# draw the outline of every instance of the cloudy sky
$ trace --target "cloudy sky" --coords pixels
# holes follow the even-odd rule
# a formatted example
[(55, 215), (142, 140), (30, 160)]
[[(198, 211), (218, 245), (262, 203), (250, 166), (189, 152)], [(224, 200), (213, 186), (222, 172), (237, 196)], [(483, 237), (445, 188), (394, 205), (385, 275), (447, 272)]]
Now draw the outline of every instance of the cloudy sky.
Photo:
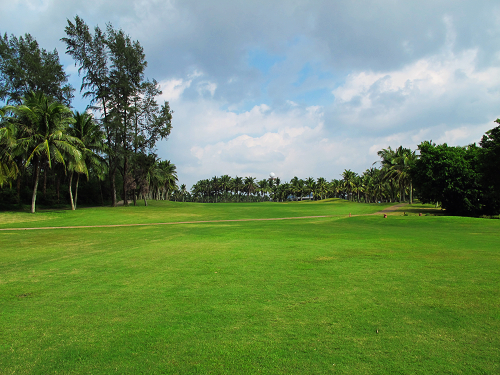
[[(158, 155), (177, 164), (180, 182), (190, 186), (200, 179), (226, 174), (262, 178), (273, 172), (283, 180), (312, 177), (338, 178), (345, 168), (361, 173), (378, 160), (377, 151), (383, 148), (403, 146), (414, 149), (424, 140), (463, 146), (478, 141), (500, 115), (500, 5), (499, 1), (437, 0), (402, 1), (388, 0), (329, 1), (191, 0), (108, 0), (3, 0), (0, 16), (0, 33), (20, 35), (30, 32), (46, 50), (57, 49), (74, 87), (79, 89), (81, 80), (61, 41), (67, 21), (78, 15), (89, 25), (105, 27), (108, 22), (123, 30), (144, 47), (148, 64), (146, 76), (160, 81), (164, 93), (159, 101), (168, 100), (174, 112), (172, 135), (158, 146)], [(83, 110), (87, 104), (77, 92), (74, 107)]]

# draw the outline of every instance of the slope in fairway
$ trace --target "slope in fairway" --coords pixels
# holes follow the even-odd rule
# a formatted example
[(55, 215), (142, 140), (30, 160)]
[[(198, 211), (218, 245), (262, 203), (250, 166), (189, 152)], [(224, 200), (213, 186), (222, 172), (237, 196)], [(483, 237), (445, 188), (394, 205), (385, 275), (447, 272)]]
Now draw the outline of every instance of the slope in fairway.
[[(0, 367), (1, 373), (223, 373), (344, 373), (348, 374), (427, 373), (499, 373), (499, 315), (500, 256), (498, 246), (500, 221), (462, 218), (403, 216), (335, 217), (281, 221), (207, 223), (186, 225), (0, 232)], [(196, 207), (187, 206), (188, 215), (196, 214)], [(235, 214), (231, 205), (226, 205), (229, 217)], [(201, 206), (199, 216), (206, 216)]]

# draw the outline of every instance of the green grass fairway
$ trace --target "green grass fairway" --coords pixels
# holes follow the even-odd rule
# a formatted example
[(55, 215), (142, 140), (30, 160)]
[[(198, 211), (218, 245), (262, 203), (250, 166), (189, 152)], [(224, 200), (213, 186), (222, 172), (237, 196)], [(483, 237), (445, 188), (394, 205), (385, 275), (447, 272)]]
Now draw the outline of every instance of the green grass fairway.
[(1, 227), (32, 227), (238, 219), (331, 215), (327, 217), (291, 220), (225, 222), (105, 228), (53, 229), (0, 232), (0, 374), (189, 374), (194, 373), (241, 374), (500, 374), (500, 220), (418, 215), (403, 216), (399, 211), (383, 220), (382, 215), (348, 217), (349, 212), (355, 215), (375, 212), (387, 206), (332, 201), (282, 204), (192, 204), (153, 202), (150, 207), (96, 208), (72, 211), (47, 211), (32, 215), (21, 213), (0, 213)]
[(0, 212), (0, 228), (23, 227), (70, 226), (119, 224), (181, 222), (190, 221), (249, 219), (331, 215), (341, 216), (374, 213), (394, 204), (353, 204), (347, 201), (339, 199), (329, 199), (324, 201), (275, 203), (270, 202), (262, 203), (228, 203), (208, 204), (156, 201), (148, 201), (148, 207), (144, 207), (143, 201), (138, 201), (138, 206), (120, 207), (112, 208), (108, 207), (92, 208), (83, 208), (75, 211), (67, 210), (52, 210), (42, 211), (32, 214), (25, 212)]

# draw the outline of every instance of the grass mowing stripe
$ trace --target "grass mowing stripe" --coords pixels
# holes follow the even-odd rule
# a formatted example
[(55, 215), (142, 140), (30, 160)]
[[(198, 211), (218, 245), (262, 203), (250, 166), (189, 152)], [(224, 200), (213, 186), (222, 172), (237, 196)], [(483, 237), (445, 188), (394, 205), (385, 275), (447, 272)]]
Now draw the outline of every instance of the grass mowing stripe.
[(156, 223), (145, 223), (123, 224), (96, 225), (68, 226), (42, 227), (13, 228), (0, 228), (0, 231), (7, 231), (40, 230), (63, 229), (73, 229), (96, 228), (107, 228), (122, 227), (145, 226), (173, 225), (178, 224), (193, 224), (233, 222), (260, 221), (292, 220), (301, 219), (308, 219), (319, 218), (332, 217), (333, 215), (326, 216), (325, 214), (321, 216), (309, 216), (295, 217), (273, 218), (249, 219), (239, 219), (217, 220), (191, 221), (172, 222)]

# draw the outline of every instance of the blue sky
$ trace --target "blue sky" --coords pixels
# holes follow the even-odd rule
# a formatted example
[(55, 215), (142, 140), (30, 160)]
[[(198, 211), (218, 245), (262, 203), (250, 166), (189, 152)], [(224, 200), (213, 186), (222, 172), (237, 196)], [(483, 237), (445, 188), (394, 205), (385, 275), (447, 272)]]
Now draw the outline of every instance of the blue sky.
[[(177, 1), (112, 1), (14, 0), (3, 5), (0, 17), (0, 32), (19, 35), (30, 32), (45, 49), (57, 49), (75, 88), (79, 89), (81, 80), (61, 41), (67, 20), (79, 15), (91, 26), (104, 26), (108, 22), (123, 30), (144, 47), (148, 64), (146, 76), (160, 81), (163, 91), (161, 100), (168, 100), (174, 112), (172, 133), (169, 140), (158, 144), (158, 155), (177, 164), (180, 181), (190, 186), (198, 180), (224, 174), (262, 178), (273, 172), (284, 180), (312, 177), (338, 178), (345, 168), (361, 173), (377, 160), (377, 150), (401, 145), (414, 149), (424, 140), (453, 145), (464, 145), (479, 141), (483, 133), (495, 126), (493, 122), (500, 114), (500, 4), (496, 1), (353, 1)], [(73, 105), (82, 111), (87, 104), (78, 93)]]

